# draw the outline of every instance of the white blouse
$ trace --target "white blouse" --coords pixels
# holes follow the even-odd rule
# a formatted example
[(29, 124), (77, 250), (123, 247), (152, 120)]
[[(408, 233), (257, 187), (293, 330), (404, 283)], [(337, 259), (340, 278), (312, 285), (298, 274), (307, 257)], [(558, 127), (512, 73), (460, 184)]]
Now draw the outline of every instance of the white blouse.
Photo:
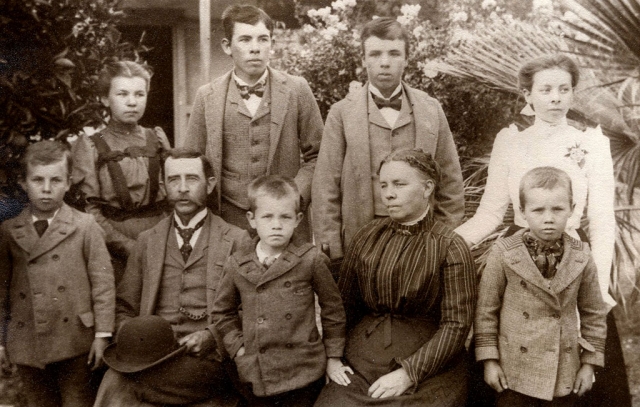
[(513, 203), (515, 224), (526, 228), (527, 224), (519, 208), (519, 186), (522, 176), (531, 169), (542, 166), (552, 166), (566, 171), (572, 180), (573, 199), (575, 204), (574, 212), (568, 221), (565, 232), (578, 239), (576, 229), (580, 228), (580, 221), (586, 207), (586, 216), (589, 223), (588, 232), (593, 257), (598, 270), (600, 286), (603, 297), (611, 306), (615, 304), (608, 293), (616, 227), (614, 211), (614, 176), (609, 141), (598, 128), (581, 131), (563, 122), (553, 126), (537, 118), (534, 125), (520, 132), (514, 124), (500, 131), (495, 140), (488, 169), (488, 177), (486, 187), (476, 214), (456, 230), (466, 241), (475, 244), (488, 236), (501, 224), (509, 203)]

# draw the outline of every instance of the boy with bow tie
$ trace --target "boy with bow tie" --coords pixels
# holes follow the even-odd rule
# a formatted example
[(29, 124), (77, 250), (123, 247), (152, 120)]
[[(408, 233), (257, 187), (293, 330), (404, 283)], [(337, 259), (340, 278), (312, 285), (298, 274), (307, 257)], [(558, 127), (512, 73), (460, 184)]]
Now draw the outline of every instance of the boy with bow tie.
[[(272, 69), (268, 65), (272, 45), (273, 21), (263, 10), (251, 5), (232, 5), (223, 12), (222, 19), (225, 37), (222, 41), (223, 51), (233, 59), (234, 69), (200, 88), (195, 98), (184, 145), (206, 154), (212, 163), (218, 181), (215, 203), (223, 220), (250, 231), (245, 212), (249, 209), (247, 186), (253, 179), (266, 174), (276, 174), (294, 178), (303, 199), (303, 212), (311, 201), (311, 183), (323, 128), (323, 124), (319, 109), (309, 86), (305, 79)], [(304, 220), (298, 232), (309, 237), (309, 226)]]
[(461, 171), (455, 145), (444, 113), (438, 101), (401, 81), (407, 64), (410, 40), (408, 31), (393, 18), (379, 18), (366, 23), (361, 33), (363, 64), (367, 69), (368, 83), (361, 88), (348, 94), (346, 98), (332, 106), (326, 121), (312, 188), (314, 235), (318, 246), (329, 245), (331, 258), (339, 262), (355, 233), (373, 218), (389, 216), (380, 196), (377, 172), (382, 159), (390, 153), (399, 149), (419, 148), (431, 154), (442, 168), (442, 181), (435, 195), (435, 216), (453, 228), (460, 223), (464, 214), (464, 201)]
[(480, 282), (475, 324), (477, 361), (484, 361), (484, 380), (498, 393), (496, 406), (572, 406), (593, 384), (594, 366), (603, 366), (606, 331), (606, 308), (600, 292), (596, 267), (587, 244), (575, 239), (563, 232), (574, 208), (570, 177), (563, 171), (553, 167), (538, 167), (525, 174), (520, 183), (520, 208), (529, 227), (496, 242), (489, 256)]
[(30, 198), (27, 207), (18, 216), (3, 223), (0, 227), (0, 334), (0, 365), (5, 369), (10, 361), (16, 365), (23, 384), (28, 406), (86, 406), (92, 404), (94, 395), (90, 385), (91, 370), (101, 366), (103, 354), (114, 329), (115, 309), (115, 287), (113, 271), (103, 232), (92, 216), (71, 208), (63, 202), (64, 195), (69, 190), (72, 162), (70, 150), (58, 141), (40, 141), (29, 146), (24, 155), (20, 184)]

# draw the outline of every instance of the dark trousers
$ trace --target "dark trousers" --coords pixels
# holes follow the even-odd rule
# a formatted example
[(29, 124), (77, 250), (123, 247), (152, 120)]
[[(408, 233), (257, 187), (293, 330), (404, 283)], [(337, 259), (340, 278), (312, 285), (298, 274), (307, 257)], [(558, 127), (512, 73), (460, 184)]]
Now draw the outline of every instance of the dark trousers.
[(253, 394), (250, 384), (242, 383), (241, 385), (243, 388), (241, 392), (245, 399), (241, 406), (244, 407), (312, 407), (325, 384), (325, 378), (324, 376), (319, 379), (302, 388), (297, 389), (273, 396), (263, 397), (258, 397)]
[(572, 407), (575, 405), (577, 397), (574, 393), (563, 397), (557, 397), (550, 401), (531, 397), (508, 389), (497, 395), (497, 400), (496, 407)]
[(73, 358), (48, 364), (42, 369), (17, 364), (17, 370), (23, 384), (23, 390), (29, 407), (79, 407), (92, 406), (95, 394), (90, 385), (91, 372), (87, 362), (88, 355), (86, 354)]

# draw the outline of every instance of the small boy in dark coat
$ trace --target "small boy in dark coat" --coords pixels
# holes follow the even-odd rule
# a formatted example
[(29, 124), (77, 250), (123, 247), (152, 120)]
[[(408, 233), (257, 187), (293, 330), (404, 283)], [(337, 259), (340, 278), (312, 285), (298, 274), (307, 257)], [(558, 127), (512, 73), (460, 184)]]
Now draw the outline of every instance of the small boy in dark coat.
[[(328, 268), (329, 259), (310, 243), (296, 244), (290, 240), (303, 215), (300, 210), (300, 195), (292, 179), (276, 175), (259, 177), (249, 185), (250, 210), (247, 215), (251, 227), (257, 230), (258, 235), (252, 248), (234, 253), (225, 264), (223, 277), (213, 312), (214, 323), (223, 337), (224, 345), (236, 364), (240, 382), (247, 383), (244, 393), (249, 393), (249, 406), (312, 406), (325, 381), (325, 373), (332, 380), (344, 385), (350, 383), (345, 371), (351, 370), (340, 362), (345, 342), (345, 315), (340, 294)], [(315, 292), (320, 306), (321, 334), (316, 324)], [(243, 314), (241, 319), (237, 310), (241, 304)], [(251, 384), (251, 392), (246, 391)]]
[(25, 154), (20, 182), (29, 199), (29, 204), (17, 217), (6, 221), (0, 227), (0, 350), (0, 364), (6, 366), (10, 361), (16, 364), (29, 406), (92, 406), (94, 395), (89, 385), (90, 369), (101, 365), (103, 353), (114, 328), (115, 312), (115, 289), (113, 272), (102, 229), (90, 215), (75, 210), (63, 203), (63, 197), (70, 187), (71, 162), (70, 151), (63, 144), (53, 141), (42, 141), (28, 146)]
[(525, 174), (520, 183), (520, 207), (529, 227), (496, 242), (489, 256), (481, 279), (475, 320), (476, 356), (478, 361), (484, 361), (484, 376), (487, 383), (498, 392), (497, 407), (533, 406), (538, 407), (568, 407), (592, 387), (595, 366), (604, 366), (604, 350), (606, 335), (606, 308), (599, 287), (597, 271), (587, 244), (568, 236), (564, 231), (574, 206), (572, 196), (571, 180), (565, 172), (553, 167), (537, 167)]

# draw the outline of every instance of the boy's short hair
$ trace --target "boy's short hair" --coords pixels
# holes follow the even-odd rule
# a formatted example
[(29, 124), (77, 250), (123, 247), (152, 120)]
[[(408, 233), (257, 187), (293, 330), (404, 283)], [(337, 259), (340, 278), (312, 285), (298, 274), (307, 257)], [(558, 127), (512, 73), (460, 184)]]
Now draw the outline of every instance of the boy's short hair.
[(410, 36), (406, 28), (395, 19), (388, 17), (381, 17), (370, 21), (363, 26), (360, 37), (363, 55), (365, 54), (365, 41), (371, 36), (386, 40), (395, 40), (399, 39), (404, 41), (405, 45), (405, 59), (408, 59), (410, 40)]
[(20, 171), (19, 176), (24, 180), (26, 179), (29, 165), (49, 165), (66, 160), (67, 166), (67, 176), (70, 177), (72, 172), (73, 162), (71, 152), (68, 146), (60, 141), (50, 140), (43, 140), (29, 145), (26, 149), (21, 161)]
[(291, 178), (279, 175), (264, 175), (253, 180), (248, 186), (248, 197), (250, 205), (250, 211), (255, 213), (257, 206), (257, 198), (261, 195), (267, 195), (276, 199), (281, 199), (287, 196), (291, 196), (294, 200), (295, 204), (295, 212), (300, 213), (300, 194), (297, 186)]
[(550, 190), (559, 187), (564, 187), (568, 192), (569, 202), (572, 206), (573, 202), (572, 182), (570, 176), (564, 171), (555, 167), (546, 166), (544, 167), (537, 167), (527, 172), (521, 179), (519, 189), (519, 195), (520, 205), (523, 210), (525, 207), (525, 192), (530, 189), (539, 188)]
[(242, 23), (252, 25), (256, 25), (262, 22), (268, 30), (271, 36), (273, 33), (274, 25), (273, 21), (269, 15), (261, 9), (255, 6), (246, 4), (240, 5), (236, 4), (228, 7), (222, 12), (222, 21), (225, 38), (230, 42), (232, 40), (235, 23)]
[(207, 179), (215, 176), (212, 165), (205, 155), (196, 150), (182, 147), (178, 148), (175, 148), (168, 150), (163, 154), (164, 158), (164, 161), (162, 166), (164, 175), (164, 163), (168, 158), (177, 159), (185, 159), (199, 158), (202, 163), (203, 173)]

